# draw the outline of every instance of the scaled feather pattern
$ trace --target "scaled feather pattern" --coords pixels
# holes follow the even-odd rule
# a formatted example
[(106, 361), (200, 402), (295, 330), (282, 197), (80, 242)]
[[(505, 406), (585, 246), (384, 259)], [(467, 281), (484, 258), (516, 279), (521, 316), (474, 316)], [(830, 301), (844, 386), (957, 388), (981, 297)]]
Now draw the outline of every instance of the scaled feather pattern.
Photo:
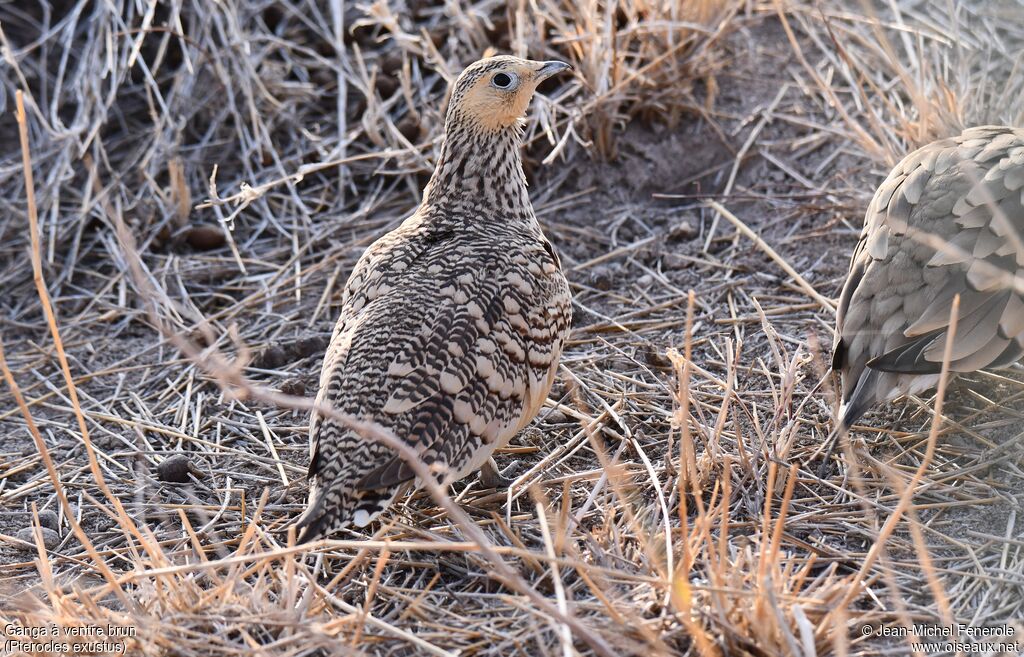
[(875, 403), (926, 390), (938, 382), (954, 298), (960, 298), (950, 366), (955, 373), (1007, 366), (1021, 359), (1024, 349), (1024, 130), (1008, 127), (986, 126), (967, 129), (959, 136), (934, 142), (915, 151), (898, 164), (877, 190), (868, 209), (863, 229), (839, 303), (833, 366), (842, 375), (842, 400), (837, 428), (845, 429)]
[[(559, 62), (534, 62), (511, 57), (493, 57), (470, 65), (456, 81), (449, 105), (440, 157), (419, 208), (395, 230), (372, 244), (357, 262), (344, 289), (341, 314), (324, 360), (317, 402), (341, 413), (381, 424), (410, 446), (445, 484), (478, 470), (489, 457), (535, 417), (550, 390), (571, 322), (571, 296), (554, 249), (542, 233), (530, 202), (520, 157), (522, 118), (538, 83), (568, 66)], [(338, 419), (314, 411), (311, 420), (310, 496), (307, 509), (297, 522), (300, 542), (312, 540), (349, 526), (364, 527), (390, 505), (404, 483), (417, 479), (413, 470), (393, 449), (359, 435)]]

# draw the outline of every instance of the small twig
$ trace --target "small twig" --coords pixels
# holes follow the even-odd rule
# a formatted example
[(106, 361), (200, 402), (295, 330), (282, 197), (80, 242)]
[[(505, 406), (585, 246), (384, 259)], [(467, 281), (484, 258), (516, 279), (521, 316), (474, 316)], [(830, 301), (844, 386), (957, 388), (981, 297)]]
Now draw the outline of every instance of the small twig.
[(711, 200), (706, 203), (727, 219), (742, 233), (751, 240), (789, 275), (802, 289), (824, 309), (834, 314), (836, 309), (835, 303), (821, 295), (770, 246), (741, 220), (718, 202)]

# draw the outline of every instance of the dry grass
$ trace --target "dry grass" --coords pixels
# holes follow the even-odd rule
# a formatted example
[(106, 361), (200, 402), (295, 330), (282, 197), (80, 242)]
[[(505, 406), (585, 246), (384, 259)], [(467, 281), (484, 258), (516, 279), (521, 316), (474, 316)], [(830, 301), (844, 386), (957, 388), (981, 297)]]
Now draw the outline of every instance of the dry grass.
[(851, 137), (869, 156), (890, 168), (911, 150), (939, 138), (959, 134), (964, 128), (977, 125), (1023, 125), (1024, 117), (1024, 71), (1018, 54), (1024, 28), (1020, 19), (1021, 3), (1015, 0), (997, 0), (993, 2), (952, 4), (928, 2), (880, 4), (867, 14), (839, 10), (822, 13), (820, 7), (799, 3), (788, 5), (790, 22), (819, 47), (824, 59), (814, 66), (802, 59), (810, 87), (842, 118)]
[[(994, 624), (1024, 616), (1024, 555), (1016, 520), (1021, 479), (1015, 423), (1021, 383), (1000, 375), (960, 395), (954, 432), (931, 420), (943, 397), (908, 409), (897, 430), (875, 430), (851, 467), (820, 479), (810, 458), (828, 431), (830, 395), (823, 364), (836, 292), (871, 183), (908, 148), (972, 123), (1024, 120), (1019, 63), (1024, 26), (1006, 18), (1020, 3), (959, 5), (951, 18), (941, 2), (890, 2), (871, 8), (797, 3), (536, 0), (532, 2), (244, 2), (82, 2), (40, 8), (0, 4), (0, 45), (6, 49), (0, 160), (0, 273), (4, 391), (0, 399), (0, 555), (12, 575), (0, 600), (0, 622), (134, 627), (124, 644), (132, 655), (562, 654), (822, 655), (874, 654), (859, 627), (953, 620)], [(463, 481), (448, 495), (432, 486), (397, 507), (373, 533), (294, 548), (286, 528), (304, 502), (305, 425), (322, 350), (337, 310), (338, 291), (359, 251), (413, 208), (436, 153), (447, 85), (465, 64), (491, 49), (573, 62), (577, 73), (535, 100), (526, 135), (536, 206), (574, 284), (577, 320), (560, 382), (537, 427), (515, 440), (498, 462), (519, 462), (507, 493)], [(60, 514), (56, 545), (12, 536), (48, 510)], [(186, 485), (160, 481), (159, 464), (184, 452), (195, 466)], [(635, 166), (642, 149), (668, 153), (667, 172)], [(24, 150), (14, 118), (15, 91), (25, 92)], [(699, 130), (683, 157), (660, 144)], [(647, 178), (626, 191), (599, 189), (640, 172)], [(392, 440), (373, 426), (360, 427), (376, 440)]]

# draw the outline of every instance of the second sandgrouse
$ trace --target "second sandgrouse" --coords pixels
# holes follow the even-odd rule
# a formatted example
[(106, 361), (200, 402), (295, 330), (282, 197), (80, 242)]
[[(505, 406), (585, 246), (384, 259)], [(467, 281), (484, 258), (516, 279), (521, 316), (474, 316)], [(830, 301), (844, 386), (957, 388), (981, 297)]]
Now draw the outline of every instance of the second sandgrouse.
[[(440, 156), (418, 209), (396, 229), (372, 244), (358, 261), (344, 289), (341, 314), (325, 357), (317, 401), (343, 414), (380, 423), (412, 447), (446, 484), (480, 469), (493, 453), (535, 417), (550, 390), (571, 321), (571, 297), (555, 251), (542, 233), (529, 198), (519, 152), (524, 114), (538, 83), (570, 66), (561, 62), (538, 62), (500, 55), (473, 63), (458, 77), (451, 95)], [(362, 437), (336, 418), (314, 412), (311, 419), (310, 495), (307, 509), (297, 522), (300, 542), (315, 539), (347, 526), (364, 527), (390, 505), (402, 484), (416, 478), (411, 467), (389, 447)]]
[(897, 165), (873, 196), (839, 303), (833, 366), (842, 376), (841, 403), (836, 429), (843, 432), (874, 403), (927, 390), (938, 381), (954, 297), (960, 298), (950, 366), (955, 373), (1013, 364), (1024, 354), (1024, 130), (1009, 127), (987, 126), (968, 129), (956, 137), (936, 141), (913, 152)]

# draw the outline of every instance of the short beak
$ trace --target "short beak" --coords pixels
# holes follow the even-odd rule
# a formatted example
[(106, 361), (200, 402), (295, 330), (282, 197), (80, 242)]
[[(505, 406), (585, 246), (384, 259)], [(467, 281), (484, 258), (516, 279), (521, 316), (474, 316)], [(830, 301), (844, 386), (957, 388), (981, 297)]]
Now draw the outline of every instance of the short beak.
[(538, 83), (558, 73), (572, 68), (569, 64), (559, 61), (548, 61), (543, 63), (536, 73), (536, 79)]

